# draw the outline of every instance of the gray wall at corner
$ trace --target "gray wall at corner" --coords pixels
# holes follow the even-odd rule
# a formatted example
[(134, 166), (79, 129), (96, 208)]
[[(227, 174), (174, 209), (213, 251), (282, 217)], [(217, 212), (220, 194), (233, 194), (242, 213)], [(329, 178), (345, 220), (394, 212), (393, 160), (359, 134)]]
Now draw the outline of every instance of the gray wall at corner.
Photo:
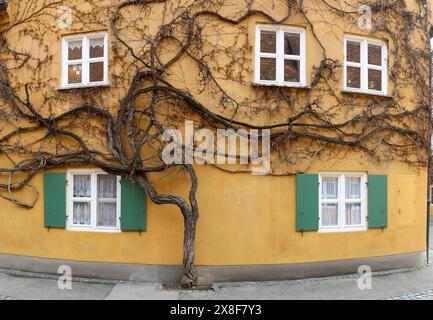
[[(287, 280), (349, 274), (357, 273), (359, 266), (364, 265), (370, 266), (373, 272), (404, 268), (426, 264), (425, 252), (411, 253), (367, 258), (311, 263), (269, 265), (212, 266), (197, 266), (200, 283), (208, 283), (238, 281), (260, 281)], [(176, 282), (182, 274), (182, 266), (125, 264), (75, 261), (40, 258), (5, 254), (0, 254), (0, 269), (23, 271), (53, 275), (57, 275), (58, 268), (62, 265), (70, 265), (74, 277), (146, 282), (160, 282), (169, 283)]]

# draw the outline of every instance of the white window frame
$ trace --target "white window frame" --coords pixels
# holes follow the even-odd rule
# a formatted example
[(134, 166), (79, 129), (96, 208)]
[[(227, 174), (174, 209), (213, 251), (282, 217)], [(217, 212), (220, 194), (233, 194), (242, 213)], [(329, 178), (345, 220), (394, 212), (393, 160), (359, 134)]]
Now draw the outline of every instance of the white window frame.
[[(255, 50), (255, 84), (295, 87), (306, 87), (306, 40), (305, 29), (298, 27), (266, 25), (256, 25)], [(260, 58), (276, 58), (276, 81), (268, 80), (260, 80)], [(300, 34), (300, 55), (288, 55), (284, 54), (284, 32), (295, 33)], [(284, 81), (284, 59), (296, 60), (300, 61), (300, 82), (290, 82)], [(276, 32), (276, 53), (264, 53), (260, 52), (261, 31), (272, 31)]]
[[(371, 94), (374, 95), (381, 95), (386, 96), (388, 93), (388, 51), (386, 43), (382, 41), (363, 37), (351, 36), (346, 35), (344, 39), (344, 90), (350, 92)], [(361, 88), (353, 88), (347, 86), (347, 67), (357, 67), (361, 69)], [(382, 91), (375, 90), (368, 89), (368, 69), (378, 70), (382, 71)], [(380, 66), (368, 64), (368, 44), (381, 46), (382, 50), (382, 65)], [(347, 43), (348, 41), (360, 43), (360, 63), (352, 62), (347, 61)]]
[[(98, 169), (73, 169), (67, 171), (67, 203), (66, 207), (67, 217), (67, 230), (72, 231), (99, 232), (121, 232), (120, 223), (121, 225), (121, 191), (120, 176), (117, 176), (116, 211), (116, 227), (97, 226), (97, 176), (108, 173)], [(73, 224), (73, 202), (78, 202), (76, 201), (91, 202), (91, 225), (79, 225)], [(73, 198), (73, 179), (74, 175), (91, 175), (91, 198)]]
[[(367, 222), (368, 218), (367, 207), (367, 174), (359, 172), (321, 172), (319, 176), (319, 232), (327, 233), (332, 232), (342, 232), (365, 231), (368, 229)], [(327, 203), (338, 203), (338, 226), (322, 226), (322, 205)], [(322, 177), (338, 177), (338, 199), (322, 199)], [(345, 177), (361, 177), (360, 186), (361, 197), (360, 201), (357, 199), (345, 199)], [(347, 203), (358, 203), (361, 203), (361, 225), (346, 225), (345, 220), (346, 219), (345, 210)]]
[[(82, 88), (109, 85), (108, 78), (108, 36), (107, 32), (97, 32), (99, 33), (94, 33), (66, 36), (62, 38), (62, 67), (61, 88)], [(96, 58), (89, 58), (90, 40), (92, 39), (104, 37), (104, 56)], [(90, 63), (94, 62), (104, 62), (104, 77), (103, 81), (93, 82), (89, 82), (90, 74)], [(78, 83), (68, 84), (68, 65), (82, 64), (82, 83)], [(73, 41), (79, 41), (82, 40), (82, 59), (76, 60), (68, 60), (68, 42)]]

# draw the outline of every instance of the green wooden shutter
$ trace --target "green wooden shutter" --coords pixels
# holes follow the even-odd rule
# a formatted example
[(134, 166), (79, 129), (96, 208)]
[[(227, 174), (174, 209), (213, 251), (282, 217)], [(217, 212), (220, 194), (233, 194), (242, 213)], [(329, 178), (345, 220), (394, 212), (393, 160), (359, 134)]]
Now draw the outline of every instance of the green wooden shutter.
[(387, 175), (368, 175), (368, 228), (383, 228), (387, 227), (387, 206), (388, 202), (387, 191)]
[(44, 175), (44, 226), (48, 228), (66, 228), (66, 176), (64, 172), (45, 172)]
[(318, 189), (319, 179), (317, 174), (298, 174), (296, 177), (296, 229), (298, 232), (318, 230), (319, 222), (319, 207)]
[(146, 193), (138, 184), (134, 183), (128, 181), (122, 177), (121, 182), (121, 230), (126, 231), (142, 231), (146, 230)]

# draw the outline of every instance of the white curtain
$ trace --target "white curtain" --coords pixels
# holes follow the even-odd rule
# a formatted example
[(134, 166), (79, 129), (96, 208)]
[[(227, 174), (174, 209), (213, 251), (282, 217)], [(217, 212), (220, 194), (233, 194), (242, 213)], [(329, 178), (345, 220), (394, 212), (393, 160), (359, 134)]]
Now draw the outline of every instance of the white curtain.
[(117, 180), (116, 176), (103, 174), (105, 175), (98, 175), (98, 186), (97, 221), (97, 226), (105, 226), (116, 227), (116, 209), (117, 187)]
[(353, 203), (355, 204), (346, 204), (346, 225), (360, 225), (361, 223), (361, 204), (357, 203)]
[(338, 204), (322, 204), (322, 218), (321, 216), (322, 221), (321, 222), (322, 226), (334, 226), (338, 225)]
[(90, 208), (90, 203), (88, 202), (74, 202), (73, 205), (73, 224), (78, 225), (90, 225), (91, 221)]
[(91, 197), (91, 186), (90, 188), (91, 180), (91, 176), (89, 175), (75, 175), (73, 179), (73, 196), (77, 198), (87, 197)]
[(346, 188), (346, 199), (359, 199), (361, 198), (360, 189), (361, 182), (360, 181), (360, 177), (346, 177), (345, 190)]
[(323, 177), (322, 180), (322, 198), (325, 199), (337, 199), (338, 197), (338, 178), (336, 177)]
[(116, 198), (117, 188), (117, 181), (116, 176), (105, 174), (101, 175), (98, 175), (98, 198)]

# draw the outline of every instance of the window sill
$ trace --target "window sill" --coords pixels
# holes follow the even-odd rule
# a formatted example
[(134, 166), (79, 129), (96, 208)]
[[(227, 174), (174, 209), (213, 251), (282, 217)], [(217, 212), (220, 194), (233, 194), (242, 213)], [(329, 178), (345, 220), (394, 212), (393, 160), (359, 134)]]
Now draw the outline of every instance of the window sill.
[(303, 85), (296, 84), (274, 83), (263, 83), (253, 82), (252, 81), (251, 86), (256, 87), (278, 87), (293, 88), (297, 89), (310, 90), (311, 88), (311, 87)]
[(79, 232), (106, 233), (121, 233), (121, 231), (120, 229), (102, 228), (97, 228), (73, 226), (68, 226), (66, 230), (72, 232)]
[(368, 228), (363, 226), (362, 227), (358, 227), (334, 228), (323, 228), (318, 230), (319, 233), (336, 233), (355, 232), (364, 232), (368, 230)]
[(111, 84), (109, 83), (97, 83), (99, 84), (83, 85), (76, 85), (62, 86), (57, 88), (57, 91), (78, 90), (76, 89), (86, 89), (103, 88), (107, 88), (111, 87)]
[(391, 96), (386, 94), (380, 93), (369, 92), (353, 90), (344, 89), (344, 90), (339, 91), (344, 94), (361, 95), (367, 96), (380, 97), (391, 99), (393, 97)]

